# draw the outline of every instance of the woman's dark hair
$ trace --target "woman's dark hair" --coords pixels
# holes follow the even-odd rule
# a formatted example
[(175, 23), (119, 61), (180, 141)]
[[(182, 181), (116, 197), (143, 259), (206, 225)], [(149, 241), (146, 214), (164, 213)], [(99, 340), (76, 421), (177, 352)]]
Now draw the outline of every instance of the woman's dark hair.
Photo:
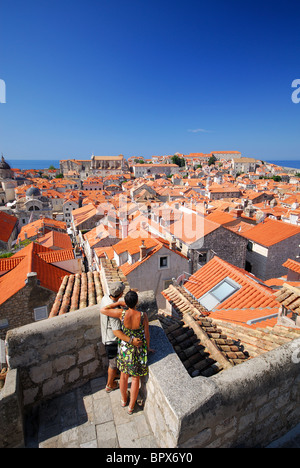
[(134, 308), (136, 305), (138, 301), (138, 296), (136, 292), (131, 290), (127, 292), (124, 298), (126, 305), (130, 308)]

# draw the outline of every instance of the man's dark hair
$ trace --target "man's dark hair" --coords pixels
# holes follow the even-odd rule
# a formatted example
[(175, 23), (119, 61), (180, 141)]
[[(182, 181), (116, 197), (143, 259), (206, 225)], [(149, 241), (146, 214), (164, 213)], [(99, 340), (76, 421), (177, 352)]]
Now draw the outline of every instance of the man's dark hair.
[(134, 308), (136, 305), (138, 301), (138, 296), (136, 292), (131, 290), (127, 292), (124, 298), (126, 305), (130, 308)]

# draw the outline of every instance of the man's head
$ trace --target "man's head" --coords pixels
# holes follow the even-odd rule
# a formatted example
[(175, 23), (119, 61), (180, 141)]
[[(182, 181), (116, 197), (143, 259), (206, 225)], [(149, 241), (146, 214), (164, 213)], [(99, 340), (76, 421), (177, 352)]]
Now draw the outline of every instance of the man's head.
[(109, 294), (112, 299), (116, 301), (117, 300), (122, 296), (125, 288), (125, 286), (123, 282), (117, 281), (118, 282), (111, 283), (109, 286)]

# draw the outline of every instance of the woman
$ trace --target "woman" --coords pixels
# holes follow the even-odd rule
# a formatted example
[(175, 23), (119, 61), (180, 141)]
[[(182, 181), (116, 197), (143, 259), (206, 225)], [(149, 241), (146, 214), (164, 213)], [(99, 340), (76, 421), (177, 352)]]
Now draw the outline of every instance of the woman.
[[(126, 406), (128, 398), (128, 377), (132, 377), (130, 400), (127, 413), (132, 415), (137, 398), (139, 390), (140, 377), (144, 376), (148, 374), (147, 356), (147, 352), (153, 352), (149, 347), (150, 343), (149, 324), (147, 314), (141, 313), (135, 309), (138, 301), (138, 296), (136, 292), (130, 290), (124, 297), (125, 302), (121, 301), (107, 306), (101, 309), (101, 313), (121, 320), (122, 330), (125, 335), (130, 336), (129, 342), (120, 341), (119, 353), (117, 361), (117, 366), (121, 373), (120, 378), (121, 403), (122, 407)], [(132, 345), (133, 338), (140, 338), (142, 342), (141, 346), (137, 348)], [(127, 307), (129, 310), (117, 309), (118, 306)]]

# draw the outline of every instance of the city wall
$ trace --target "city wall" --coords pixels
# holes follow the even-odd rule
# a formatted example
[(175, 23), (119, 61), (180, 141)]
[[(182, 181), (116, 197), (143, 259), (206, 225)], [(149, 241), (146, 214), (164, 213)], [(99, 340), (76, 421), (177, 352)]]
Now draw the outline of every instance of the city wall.
[[(145, 413), (160, 446), (164, 448), (179, 447), (183, 448), (200, 447), (264, 447), (300, 422), (300, 359), (291, 359), (295, 349), (300, 349), (300, 339), (280, 347), (273, 351), (209, 378), (189, 376), (165, 335), (158, 321), (154, 320), (150, 323), (151, 345), (156, 351), (150, 358), (149, 375), (143, 385), (142, 391), (145, 397)], [(9, 370), (4, 388), (0, 391), (0, 420), (4, 421), (0, 437), (0, 447), (23, 446), (22, 424), (24, 412), (35, 404), (76, 387), (95, 377), (105, 374), (107, 364), (100, 333), (99, 307), (95, 306), (9, 331), (7, 346)]]

